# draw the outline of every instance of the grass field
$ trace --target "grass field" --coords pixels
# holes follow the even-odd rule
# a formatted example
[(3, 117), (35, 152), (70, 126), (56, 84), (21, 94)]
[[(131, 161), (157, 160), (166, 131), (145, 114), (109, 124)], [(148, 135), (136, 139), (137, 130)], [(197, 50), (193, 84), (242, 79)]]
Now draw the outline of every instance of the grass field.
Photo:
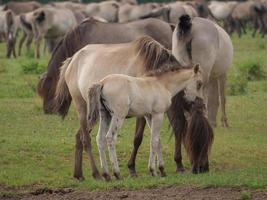
[[(147, 188), (164, 185), (232, 187), (242, 187), (266, 190), (267, 186), (267, 79), (249, 81), (244, 94), (228, 95), (227, 104), (227, 110), (231, 127), (227, 129), (221, 128), (218, 117), (218, 126), (215, 130), (215, 139), (210, 158), (210, 173), (194, 175), (189, 172), (190, 167), (188, 159), (183, 150), (185, 167), (189, 170), (183, 174), (175, 174), (175, 163), (173, 159), (174, 145), (174, 139), (170, 137), (167, 119), (161, 132), (163, 147), (164, 159), (166, 163), (166, 171), (168, 176), (164, 178), (157, 177), (153, 178), (149, 176), (147, 167), (149, 152), (149, 133), (146, 127), (144, 140), (137, 158), (137, 169), (139, 178), (128, 178), (127, 163), (131, 151), (135, 124), (134, 119), (127, 120), (118, 139), (117, 149), (123, 180), (119, 181), (114, 180), (108, 183), (101, 181), (96, 181), (91, 178), (88, 158), (84, 154), (84, 173), (86, 180), (81, 183), (72, 178), (74, 153), (74, 137), (79, 124), (73, 107), (64, 122), (57, 116), (43, 115), (41, 99), (36, 95), (36, 85), (42, 69), (35, 72), (24, 70), (29, 66), (33, 65), (35, 61), (30, 53), (19, 58), (9, 60), (5, 58), (5, 45), (0, 43), (0, 193), (7, 193), (14, 190), (21, 192), (28, 192), (37, 188), (57, 188), (70, 187), (76, 190), (85, 189), (100, 189), (119, 188), (123, 187), (132, 189)], [(229, 74), (229, 84), (235, 85), (234, 78), (238, 79), (239, 67), (248, 63), (254, 62), (261, 66), (263, 70), (267, 73), (267, 38), (252, 38), (249, 34), (240, 39), (234, 36), (233, 41), (235, 50), (233, 66)], [(46, 55), (38, 62), (39, 68), (45, 68), (50, 55)], [(95, 142), (96, 128), (93, 133), (94, 151), (98, 162), (98, 155)]]

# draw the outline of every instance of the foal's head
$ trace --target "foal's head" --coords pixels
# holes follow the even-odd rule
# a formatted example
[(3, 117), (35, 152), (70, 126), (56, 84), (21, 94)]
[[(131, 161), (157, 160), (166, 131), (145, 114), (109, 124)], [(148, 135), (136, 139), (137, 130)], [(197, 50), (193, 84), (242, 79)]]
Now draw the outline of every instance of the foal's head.
[(185, 96), (184, 96), (186, 100), (192, 102), (198, 97), (201, 99), (203, 99), (203, 85), (202, 87), (203, 83), (203, 73), (199, 64), (196, 64), (193, 68), (193, 74), (189, 81), (189, 82), (186, 87), (184, 91), (185, 92)]

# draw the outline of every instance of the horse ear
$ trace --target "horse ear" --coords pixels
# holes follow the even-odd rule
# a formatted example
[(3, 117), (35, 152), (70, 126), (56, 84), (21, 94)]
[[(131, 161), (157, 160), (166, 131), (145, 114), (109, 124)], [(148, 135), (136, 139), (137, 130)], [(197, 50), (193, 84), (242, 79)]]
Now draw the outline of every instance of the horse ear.
[(197, 74), (199, 72), (200, 66), (201, 65), (197, 64), (194, 66), (194, 73)]

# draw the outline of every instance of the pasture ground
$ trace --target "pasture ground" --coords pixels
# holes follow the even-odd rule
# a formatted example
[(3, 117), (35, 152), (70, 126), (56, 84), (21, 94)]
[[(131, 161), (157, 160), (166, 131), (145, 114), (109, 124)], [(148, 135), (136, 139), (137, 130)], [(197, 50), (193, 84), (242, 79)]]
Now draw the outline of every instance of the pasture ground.
[[(227, 107), (230, 129), (225, 129), (220, 126), (219, 114), (218, 119), (218, 126), (215, 130), (215, 139), (210, 157), (210, 173), (196, 175), (190, 174), (190, 167), (188, 159), (183, 150), (184, 163), (187, 170), (184, 174), (176, 174), (175, 169), (175, 164), (173, 160), (174, 140), (170, 136), (167, 119), (161, 132), (167, 177), (163, 178), (149, 176), (147, 167), (149, 152), (149, 133), (147, 127), (145, 133), (144, 140), (137, 158), (136, 168), (139, 176), (133, 179), (128, 177), (127, 163), (132, 147), (133, 136), (135, 125), (134, 119), (127, 120), (118, 139), (117, 150), (123, 180), (117, 182), (114, 178), (111, 182), (96, 181), (91, 178), (88, 158), (84, 155), (84, 171), (85, 181), (79, 182), (72, 178), (75, 134), (78, 127), (78, 121), (73, 105), (69, 114), (63, 122), (58, 116), (43, 115), (41, 99), (36, 95), (36, 85), (41, 72), (46, 66), (49, 58), (47, 54), (39, 61), (35, 61), (30, 53), (18, 58), (9, 60), (5, 58), (5, 45), (0, 43), (0, 198), (14, 198), (27, 197), (33, 199), (40, 198), (63, 199), (84, 199), (88, 198), (109, 199), (128, 198), (157, 199), (159, 194), (168, 199), (176, 198), (187, 199), (199, 199), (198, 197), (217, 199), (267, 199), (267, 115), (267, 80), (249, 81), (245, 94), (232, 96), (228, 95)], [(249, 34), (240, 39), (233, 35), (233, 40), (235, 51), (233, 67), (229, 74), (229, 83), (238, 72), (238, 67), (245, 63), (253, 61), (258, 62), (267, 72), (267, 38), (252, 38)], [(97, 129), (93, 131), (94, 152), (98, 162), (98, 155), (95, 140)], [(29, 69), (29, 66), (38, 65), (38, 70)], [(32, 193), (39, 194), (37, 197), (28, 195)]]

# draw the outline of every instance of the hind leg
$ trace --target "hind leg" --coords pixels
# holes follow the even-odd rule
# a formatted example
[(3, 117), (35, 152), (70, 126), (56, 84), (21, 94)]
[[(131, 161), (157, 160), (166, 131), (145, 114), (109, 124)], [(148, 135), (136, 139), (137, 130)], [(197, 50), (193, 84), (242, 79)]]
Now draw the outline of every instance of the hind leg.
[(107, 146), (106, 139), (106, 134), (107, 134), (110, 122), (110, 116), (102, 107), (100, 110), (100, 121), (99, 130), (96, 139), (97, 144), (100, 157), (100, 162), (103, 173), (104, 174), (102, 174), (106, 181), (112, 180), (109, 174), (108, 168), (105, 151)]
[(82, 134), (81, 129), (79, 129), (76, 135), (76, 139), (75, 154), (75, 159), (74, 176), (73, 174), (74, 178), (75, 178), (82, 181), (83, 179), (84, 181), (82, 166), (82, 155), (83, 151)]
[(92, 130), (91, 127), (88, 131), (86, 113), (87, 109), (86, 102), (82, 99), (81, 98), (79, 102), (77, 100), (73, 98), (75, 102), (79, 116), (80, 124), (80, 128), (82, 136), (83, 149), (87, 152), (91, 166), (92, 170), (92, 176), (96, 179), (101, 179), (101, 177), (97, 168), (96, 165), (92, 151), (91, 138), (91, 136), (90, 135)]
[(135, 162), (137, 153), (140, 145), (141, 145), (143, 137), (144, 130), (146, 123), (146, 122), (145, 118), (141, 117), (143, 118), (137, 118), (136, 123), (136, 127), (134, 141), (134, 145), (133, 149), (131, 153), (131, 156), (128, 162), (128, 167), (130, 175), (130, 176), (134, 177), (137, 176), (135, 166)]
[(219, 104), (219, 102), (218, 81), (217, 79), (214, 79), (210, 80), (207, 87), (208, 91), (207, 98), (207, 105), (208, 117), (210, 124), (214, 127), (216, 127), (216, 118), (218, 110)]
[(108, 132), (106, 136), (107, 146), (108, 144), (109, 155), (112, 166), (113, 173), (116, 178), (118, 179), (122, 178), (120, 176), (120, 171), (117, 159), (116, 150), (116, 146), (117, 136), (118, 132), (122, 126), (124, 119), (124, 117), (122, 117), (116, 116), (115, 113), (112, 117), (110, 125)]
[(223, 127), (229, 127), (229, 125), (227, 119), (225, 105), (226, 107), (226, 100), (225, 87), (226, 79), (226, 75), (221, 76), (218, 80), (219, 84), (219, 90), (220, 96), (219, 94), (220, 99), (221, 111), (222, 111), (221, 116), (222, 114), (221, 118), (221, 122)]

